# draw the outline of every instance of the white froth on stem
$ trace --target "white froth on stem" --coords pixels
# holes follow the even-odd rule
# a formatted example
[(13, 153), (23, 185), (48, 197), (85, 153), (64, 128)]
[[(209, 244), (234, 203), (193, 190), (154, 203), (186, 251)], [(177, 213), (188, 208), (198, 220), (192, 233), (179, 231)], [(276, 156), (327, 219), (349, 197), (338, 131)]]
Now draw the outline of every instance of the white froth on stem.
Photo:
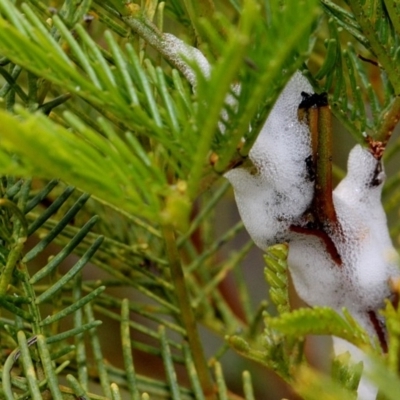
[(397, 256), (388, 232), (386, 216), (381, 201), (381, 193), (385, 177), (381, 163), (367, 150), (358, 145), (353, 148), (349, 156), (348, 171), (346, 176), (334, 191), (333, 198), (342, 230), (341, 247), (340, 251), (343, 257), (349, 280), (353, 288), (353, 294), (348, 301), (350, 303), (347, 307), (355, 312), (376, 311), (383, 307), (384, 299), (390, 295), (388, 282), (390, 278), (398, 275)]
[[(249, 154), (253, 167), (249, 169), (239, 167), (224, 174), (233, 186), (238, 209), (245, 226), (255, 243), (263, 250), (275, 243), (285, 241), (289, 243), (288, 264), (297, 293), (309, 306), (328, 306), (341, 313), (344, 306), (367, 331), (372, 338), (378, 338), (383, 348), (386, 344), (385, 332), (377, 311), (384, 306), (384, 300), (390, 296), (389, 279), (399, 275), (398, 256), (389, 236), (386, 217), (381, 202), (381, 192), (385, 177), (382, 164), (369, 150), (358, 145), (354, 147), (349, 156), (347, 175), (333, 192), (333, 203), (338, 222), (336, 227), (327, 226), (323, 233), (334, 246), (341, 260), (341, 266), (334, 260), (321, 236), (307, 231), (305, 215), (311, 206), (314, 194), (314, 183), (310, 181), (305, 160), (311, 155), (310, 133), (307, 126), (298, 120), (298, 107), (301, 101), (301, 92), (312, 92), (310, 85), (300, 73), (296, 73), (279, 97)], [(368, 359), (363, 352), (345, 341), (334, 337), (334, 349), (337, 355), (343, 349), (350, 352), (355, 362)], [(377, 389), (363, 377), (358, 390), (358, 399), (363, 400), (376, 399)], [(290, 226), (306, 227), (304, 233), (295, 232)]]
[(396, 252), (389, 236), (386, 218), (381, 202), (381, 193), (385, 175), (381, 164), (370, 151), (358, 145), (350, 152), (347, 175), (333, 192), (333, 201), (340, 228), (326, 232), (341, 257), (342, 265), (337, 265), (320, 236), (311, 233), (297, 233), (290, 229), (292, 225), (305, 226), (304, 215), (311, 205), (314, 192), (313, 184), (308, 175), (306, 160), (311, 154), (310, 132), (308, 126), (298, 119), (298, 107), (302, 99), (301, 92), (312, 92), (311, 86), (298, 71), (292, 78), (279, 97), (249, 154), (254, 168), (248, 169), (239, 166), (224, 175), (232, 183), (240, 215), (252, 239), (263, 251), (270, 245), (283, 241), (290, 242), (288, 262), (296, 289), (301, 298), (312, 306), (329, 306), (340, 312), (343, 307), (347, 308), (370, 334), (375, 332), (367, 312), (376, 312), (383, 307), (384, 299), (390, 295), (388, 283), (389, 278), (398, 275)]
[(236, 168), (224, 174), (233, 186), (236, 200), (241, 217), (250, 235), (256, 244), (264, 250), (271, 245), (286, 240), (289, 232), (289, 227), (299, 219), (311, 203), (313, 195), (313, 184), (308, 175), (306, 159), (311, 156), (310, 134), (307, 125), (299, 120), (297, 115), (298, 107), (302, 99), (301, 92), (312, 92), (311, 86), (301, 73), (296, 72), (280, 95), (258, 137), (249, 153), (249, 158), (255, 168)]
[(368, 312), (376, 312), (384, 306), (384, 299), (390, 295), (388, 282), (391, 277), (398, 276), (397, 255), (389, 235), (386, 218), (381, 202), (381, 192), (385, 176), (380, 163), (368, 150), (358, 145), (350, 152), (347, 175), (333, 192), (333, 201), (340, 227), (338, 231), (331, 232), (330, 236), (342, 260), (342, 266), (335, 264), (321, 239), (312, 235), (292, 234), (286, 239), (290, 242), (288, 262), (295, 286), (301, 298), (311, 305), (330, 306), (339, 312), (343, 307), (347, 308), (358, 321), (371, 335), (375, 334)]
[[(378, 310), (383, 307), (384, 301), (390, 294), (388, 279), (398, 276), (398, 257), (390, 238), (385, 214), (381, 202), (381, 193), (385, 176), (381, 162), (374, 157), (370, 151), (358, 145), (354, 147), (349, 156), (347, 175), (333, 192), (333, 203), (337, 218), (337, 227), (323, 227), (324, 232), (340, 257), (341, 266), (334, 260), (322, 236), (307, 230), (307, 213), (313, 204), (314, 186), (307, 163), (312, 155), (309, 127), (298, 118), (298, 107), (302, 99), (302, 92), (312, 93), (312, 87), (301, 73), (296, 72), (280, 95), (249, 154), (250, 167), (240, 166), (229, 171), (224, 175), (232, 183), (239, 212), (247, 230), (257, 246), (264, 250), (269, 246), (284, 241), (289, 243), (288, 264), (297, 293), (309, 306), (329, 306), (340, 313), (345, 306), (352, 315), (367, 331), (373, 339), (377, 334)], [(195, 88), (197, 77), (191, 65), (196, 65), (206, 78), (210, 76), (211, 66), (202, 53), (170, 34), (162, 34), (163, 50)], [(349, 351), (355, 362), (363, 361), (368, 369), (368, 360), (363, 352), (342, 339), (334, 338), (334, 353)], [(376, 398), (377, 389), (363, 377), (358, 390), (358, 399), (363, 400), (372, 400)], [(290, 228), (294, 226), (305, 228), (304, 233)], [(380, 341), (385, 340), (383, 329), (381, 334)]]

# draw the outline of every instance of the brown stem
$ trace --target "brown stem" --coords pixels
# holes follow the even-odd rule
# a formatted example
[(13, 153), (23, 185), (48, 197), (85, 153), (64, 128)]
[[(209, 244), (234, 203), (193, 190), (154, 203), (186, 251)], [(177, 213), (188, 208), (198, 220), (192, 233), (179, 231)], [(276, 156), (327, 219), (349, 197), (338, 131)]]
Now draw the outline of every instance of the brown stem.
[(308, 125), (310, 130), (312, 151), (312, 156), (313, 166), (315, 170), (317, 159), (318, 134), (318, 116), (319, 114), (318, 109), (314, 103), (310, 108), (307, 103), (311, 97), (316, 95), (310, 95), (303, 92), (303, 100), (299, 107), (298, 112), (298, 119)]
[(305, 121), (309, 126), (311, 135), (312, 155), (315, 171), (315, 190), (312, 211), (317, 223), (323, 228), (328, 227), (334, 227), (337, 223), (337, 218), (333, 203), (332, 194), (332, 131), (331, 110), (328, 104), (326, 93), (318, 94), (311, 94), (302, 92), (303, 99), (299, 106), (299, 119)]
[(370, 310), (368, 311), (367, 312), (368, 316), (377, 336), (382, 349), (383, 353), (387, 353), (388, 351), (388, 344), (386, 339), (385, 330), (385, 329), (381, 321), (379, 320), (375, 311)]
[(328, 252), (333, 260), (338, 266), (342, 265), (341, 257), (331, 237), (332, 231), (338, 231), (339, 226), (333, 202), (332, 193), (333, 189), (332, 180), (332, 144), (331, 111), (327, 101), (327, 94), (312, 94), (302, 93), (303, 99), (299, 106), (299, 119), (305, 122), (309, 125), (311, 137), (313, 171), (309, 172), (310, 177), (315, 180), (315, 189), (313, 201), (310, 210), (308, 210), (310, 223), (305, 226), (291, 226), (290, 229), (294, 232), (316, 236), (322, 240)]
[(318, 221), (325, 226), (333, 227), (337, 225), (337, 218), (333, 203), (332, 194), (333, 189), (332, 182), (332, 129), (331, 112), (330, 108), (328, 105), (319, 107), (318, 124), (318, 134), (316, 175), (315, 191), (314, 198)]

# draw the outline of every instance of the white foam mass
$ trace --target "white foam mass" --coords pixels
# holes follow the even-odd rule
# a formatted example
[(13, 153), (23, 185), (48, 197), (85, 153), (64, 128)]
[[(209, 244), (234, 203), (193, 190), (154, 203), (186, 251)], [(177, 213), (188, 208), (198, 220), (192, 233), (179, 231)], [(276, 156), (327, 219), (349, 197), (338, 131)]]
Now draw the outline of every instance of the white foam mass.
[(342, 231), (341, 238), (335, 238), (342, 257), (347, 276), (346, 282), (350, 291), (347, 302), (347, 307), (357, 315), (366, 311), (382, 309), (384, 299), (390, 295), (388, 283), (389, 278), (399, 275), (398, 264), (398, 256), (389, 235), (386, 216), (381, 201), (381, 193), (385, 177), (382, 165), (368, 150), (358, 145), (353, 148), (349, 156), (347, 175), (333, 192), (333, 200)]
[(330, 236), (342, 260), (342, 266), (337, 265), (332, 259), (321, 239), (309, 235), (291, 234), (288, 262), (296, 289), (301, 298), (310, 305), (322, 305), (329, 306), (340, 312), (345, 306), (364, 328), (374, 337), (375, 331), (368, 314), (369, 310), (375, 312), (384, 306), (384, 299), (390, 296), (389, 279), (399, 275), (397, 253), (392, 244), (388, 231), (386, 217), (381, 202), (381, 192), (385, 176), (379, 161), (368, 150), (356, 144), (349, 156), (347, 175), (333, 192), (333, 201), (340, 227), (338, 231), (332, 232)]
[[(315, 184), (309, 178), (305, 161), (311, 154), (310, 132), (307, 126), (298, 120), (298, 107), (302, 99), (301, 92), (312, 92), (310, 85), (300, 73), (296, 73), (280, 95), (249, 155), (255, 169), (235, 168), (224, 175), (232, 183), (239, 212), (247, 230), (256, 244), (264, 251), (267, 246), (284, 241), (289, 242), (288, 264), (297, 293), (309, 306), (328, 306), (341, 313), (344, 306), (367, 331), (371, 338), (377, 338), (376, 321), (371, 320), (371, 312), (379, 319), (378, 310), (384, 306), (384, 300), (390, 296), (389, 279), (399, 276), (398, 257), (390, 239), (386, 217), (381, 202), (381, 192), (385, 177), (382, 165), (368, 150), (358, 145), (353, 148), (349, 155), (347, 175), (333, 192), (333, 201), (338, 221), (338, 229), (325, 232), (334, 245), (342, 261), (340, 266), (334, 260), (320, 236), (290, 231), (290, 225), (304, 226), (303, 214), (311, 207)], [(342, 339), (333, 338), (334, 350), (337, 355), (344, 351), (349, 351), (354, 362), (363, 361), (365, 368), (369, 368), (368, 357), (360, 350)], [(358, 388), (358, 400), (375, 400), (378, 389), (363, 375)], [(384, 336), (384, 327), (380, 333)]]
[(256, 171), (239, 167), (227, 172), (225, 176), (233, 186), (238, 209), (244, 224), (253, 240), (264, 251), (268, 246), (286, 239), (290, 225), (300, 217), (311, 203), (313, 194), (313, 182), (309, 179), (306, 163), (306, 159), (311, 156), (310, 134), (308, 126), (298, 120), (298, 107), (302, 99), (301, 92), (312, 92), (312, 88), (308, 81), (300, 72), (296, 72), (281, 93), (249, 154), (249, 158), (252, 162)]
[(305, 160), (311, 155), (309, 127), (298, 119), (298, 107), (302, 99), (301, 92), (312, 92), (311, 85), (298, 71), (291, 79), (279, 97), (249, 154), (255, 168), (237, 167), (224, 175), (232, 183), (238, 208), (245, 227), (256, 244), (263, 250), (270, 245), (284, 241), (289, 242), (288, 264), (296, 290), (301, 298), (309, 305), (329, 306), (340, 312), (345, 306), (371, 335), (376, 335), (368, 311), (377, 312), (390, 294), (388, 282), (391, 277), (398, 276), (397, 255), (389, 236), (386, 218), (381, 202), (381, 193), (385, 176), (382, 165), (368, 150), (357, 144), (349, 155), (347, 175), (333, 192), (333, 201), (340, 228), (328, 233), (342, 260), (342, 265), (338, 265), (333, 259), (322, 239), (314, 234), (295, 233), (290, 229), (291, 225), (304, 226), (303, 214), (311, 205), (315, 185), (309, 178)]

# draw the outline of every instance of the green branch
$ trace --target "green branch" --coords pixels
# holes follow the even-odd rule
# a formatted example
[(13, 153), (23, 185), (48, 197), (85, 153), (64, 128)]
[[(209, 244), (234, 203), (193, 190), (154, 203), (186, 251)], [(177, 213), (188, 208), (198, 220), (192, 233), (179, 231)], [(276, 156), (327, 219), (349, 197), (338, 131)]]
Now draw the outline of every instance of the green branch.
[(351, 7), (364, 35), (367, 39), (371, 50), (379, 60), (379, 64), (384, 68), (388, 75), (390, 81), (394, 88), (397, 95), (400, 95), (400, 78), (399, 80), (400, 73), (399, 64), (394, 59), (390, 57), (388, 49), (379, 41), (376, 30), (372, 24), (359, 0), (353, 0), (349, 2)]
[(143, 12), (138, 12), (138, 13), (126, 16), (123, 17), (123, 21), (136, 33), (150, 45), (156, 49), (160, 54), (178, 70), (179, 70), (192, 85), (195, 85), (194, 75), (192, 70), (177, 51), (176, 47), (169, 40), (170, 36), (162, 33), (158, 29), (152, 22), (147, 19)]
[(207, 365), (204, 352), (196, 325), (196, 322), (191, 303), (190, 297), (176, 244), (176, 240), (174, 232), (171, 227), (164, 227), (163, 231), (168, 259), (170, 264), (170, 269), (181, 314), (182, 321), (186, 331), (188, 341), (193, 355), (193, 359), (204, 394), (208, 400), (215, 399), (214, 388)]
[(374, 136), (375, 140), (383, 142), (385, 146), (392, 134), (400, 119), (400, 97), (398, 96), (393, 100), (388, 109), (383, 110), (380, 121), (381, 121), (379, 125), (376, 133)]

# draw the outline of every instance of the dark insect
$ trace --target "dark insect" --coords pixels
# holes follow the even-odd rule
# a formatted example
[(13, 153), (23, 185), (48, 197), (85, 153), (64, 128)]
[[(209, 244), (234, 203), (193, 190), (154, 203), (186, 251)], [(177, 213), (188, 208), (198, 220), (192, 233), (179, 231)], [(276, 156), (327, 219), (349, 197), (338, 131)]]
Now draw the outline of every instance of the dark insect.
[(299, 105), (299, 109), (308, 109), (314, 107), (318, 108), (328, 106), (328, 99), (326, 91), (320, 94), (314, 93), (311, 94), (306, 92), (301, 92), (302, 100), (300, 104)]

